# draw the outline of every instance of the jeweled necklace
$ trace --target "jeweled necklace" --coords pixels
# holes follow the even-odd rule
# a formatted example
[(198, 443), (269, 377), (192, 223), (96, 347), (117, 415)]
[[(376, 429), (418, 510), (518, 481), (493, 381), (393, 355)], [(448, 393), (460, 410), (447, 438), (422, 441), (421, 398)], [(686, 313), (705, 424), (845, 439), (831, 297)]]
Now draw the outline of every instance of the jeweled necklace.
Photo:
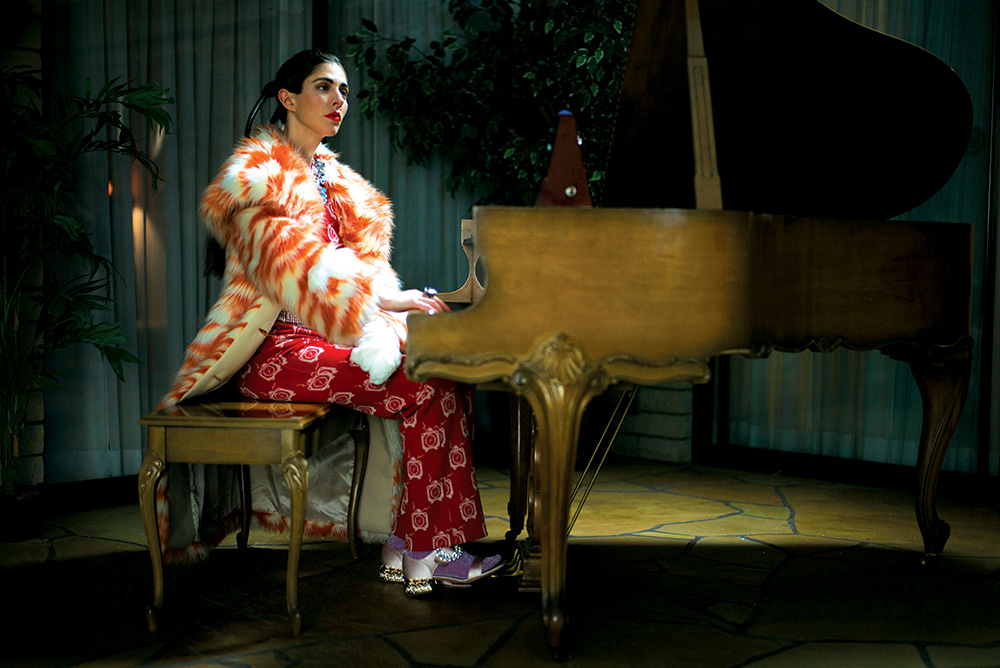
[(334, 212), (328, 197), (326, 186), (326, 178), (325, 173), (326, 163), (314, 156), (311, 165), (315, 183), (320, 193), (328, 217), (327, 230), (327, 236), (329, 241), (334, 242), (339, 242), (340, 237), (338, 232), (339, 218)]
[(320, 193), (322, 199), (325, 205), (329, 205), (328, 197), (326, 187), (326, 180), (325, 171), (326, 163), (314, 156), (311, 163), (311, 170), (313, 174), (315, 183)]

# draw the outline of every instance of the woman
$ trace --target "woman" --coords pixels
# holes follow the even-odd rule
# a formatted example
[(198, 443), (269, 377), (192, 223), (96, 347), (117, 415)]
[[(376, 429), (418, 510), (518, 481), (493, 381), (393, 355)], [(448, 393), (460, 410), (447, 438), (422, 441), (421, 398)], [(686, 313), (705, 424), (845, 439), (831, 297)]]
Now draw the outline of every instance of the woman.
[(292, 56), (265, 87), (257, 106), (271, 96), (279, 102), (270, 124), (240, 144), (203, 195), (202, 210), (211, 236), (226, 252), (222, 294), (191, 346), (164, 405), (210, 391), (233, 376), (242, 395), (261, 399), (335, 402), (378, 417), (400, 420), (405, 481), (392, 532), (382, 551), (381, 579), (406, 583), (407, 595), (428, 593), (434, 582), (462, 585), (493, 573), (504, 565), (499, 555), (481, 559), (461, 550), (461, 544), (487, 535), (471, 458), (466, 388), (450, 381), (411, 382), (400, 367), (405, 341), (405, 312), (416, 309), (430, 314), (449, 308), (430, 290), (402, 290), (389, 262), (393, 224), (389, 201), (320, 143), (338, 132), (348, 109), (348, 76), (337, 57), (312, 49)]

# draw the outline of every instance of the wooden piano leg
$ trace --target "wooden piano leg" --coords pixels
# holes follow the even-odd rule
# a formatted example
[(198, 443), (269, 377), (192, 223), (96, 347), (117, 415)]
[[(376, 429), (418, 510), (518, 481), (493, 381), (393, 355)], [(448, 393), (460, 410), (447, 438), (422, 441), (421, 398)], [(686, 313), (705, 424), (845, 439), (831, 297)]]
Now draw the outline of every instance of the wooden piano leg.
[(570, 495), (580, 421), (585, 403), (579, 392), (571, 392), (569, 397), (565, 392), (552, 393), (543, 401), (535, 400), (531, 402), (539, 421), (534, 452), (535, 474), (538, 478), (535, 523), (541, 548), (541, 579), (543, 622), (548, 647), (561, 658), (568, 658), (568, 649), (564, 637), (568, 620), (563, 600), (566, 583), (567, 528)]
[(518, 370), (512, 378), (514, 384), (528, 401), (536, 417), (536, 431), (533, 457), (536, 494), (534, 524), (541, 546), (541, 578), (543, 622), (547, 644), (559, 659), (569, 658), (570, 651), (566, 638), (568, 618), (564, 605), (564, 594), (566, 583), (567, 528), (579, 430), (584, 410), (588, 402), (608, 387), (608, 376), (598, 368), (586, 365), (581, 350), (563, 335), (558, 335), (540, 346), (532, 360)]
[(950, 533), (949, 525), (938, 517), (936, 509), (936, 490), (943, 459), (961, 413), (968, 390), (972, 358), (972, 341), (971, 336), (952, 346), (934, 348), (923, 358), (910, 360), (910, 368), (922, 396), (923, 416), (917, 466), (916, 516), (924, 543), (925, 554), (937, 554), (942, 552)]

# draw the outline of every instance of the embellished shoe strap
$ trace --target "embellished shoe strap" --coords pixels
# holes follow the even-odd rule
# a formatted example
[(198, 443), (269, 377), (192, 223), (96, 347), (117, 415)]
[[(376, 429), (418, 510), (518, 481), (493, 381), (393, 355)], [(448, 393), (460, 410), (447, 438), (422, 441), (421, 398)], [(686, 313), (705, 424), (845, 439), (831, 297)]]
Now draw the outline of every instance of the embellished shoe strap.
[(447, 564), (455, 561), (461, 557), (463, 553), (463, 549), (459, 546), (452, 548), (453, 552), (446, 552), (444, 548), (437, 548), (434, 550), (436, 559), (439, 563)]

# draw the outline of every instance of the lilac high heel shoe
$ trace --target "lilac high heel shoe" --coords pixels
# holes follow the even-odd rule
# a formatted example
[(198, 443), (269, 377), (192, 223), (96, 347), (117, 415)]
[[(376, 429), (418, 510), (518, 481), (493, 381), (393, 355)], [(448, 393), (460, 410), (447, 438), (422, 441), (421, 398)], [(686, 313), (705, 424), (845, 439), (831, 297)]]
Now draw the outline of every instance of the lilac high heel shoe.
[(408, 551), (403, 556), (403, 573), (406, 585), (404, 593), (408, 596), (417, 596), (431, 593), (435, 582), (443, 586), (456, 587), (469, 586), (472, 582), (491, 575), (503, 567), (504, 559), (499, 555), (484, 557), (477, 557), (466, 552), (459, 546), (423, 551)]
[(405, 542), (391, 533), (389, 538), (382, 548), (381, 555), (381, 563), (379, 571), (379, 579), (388, 583), (402, 583), (405, 581), (403, 571), (403, 564), (405, 549)]

